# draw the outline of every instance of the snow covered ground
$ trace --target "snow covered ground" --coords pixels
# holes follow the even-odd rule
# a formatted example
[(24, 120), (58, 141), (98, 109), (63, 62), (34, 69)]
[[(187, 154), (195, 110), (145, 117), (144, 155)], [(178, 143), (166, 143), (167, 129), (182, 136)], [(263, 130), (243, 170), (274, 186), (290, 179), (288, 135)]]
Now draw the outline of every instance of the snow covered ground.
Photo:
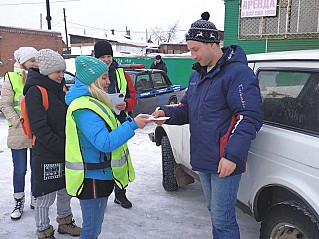
[[(206, 202), (199, 182), (179, 188), (176, 192), (166, 192), (161, 185), (161, 149), (149, 140), (147, 134), (155, 129), (155, 124), (150, 124), (142, 130), (137, 130), (136, 135), (129, 142), (129, 147), (136, 173), (136, 178), (134, 182), (130, 184), (127, 191), (127, 195), (133, 204), (133, 208), (129, 209), (124, 209), (113, 202), (114, 198), (114, 193), (110, 196), (101, 233), (100, 238), (120, 239), (175, 239), (188, 238), (205, 239), (211, 238), (211, 226), (209, 214), (206, 208)], [(26, 186), (26, 204), (24, 213), (22, 217), (19, 221), (11, 221), (10, 214), (13, 208), (12, 166), (11, 151), (6, 147), (7, 127), (5, 119), (2, 113), (0, 113), (0, 227), (0, 238), (21, 239), (27, 239), (36, 238), (35, 233), (35, 224), (33, 210), (29, 208), (30, 198), (29, 196), (30, 192), (29, 173), (28, 171)], [(259, 229), (260, 225), (252, 218), (238, 209), (237, 214), (242, 239), (255, 239), (259, 238)], [(75, 198), (72, 199), (72, 209), (77, 224), (81, 226), (81, 213), (78, 200)], [(54, 204), (50, 211), (50, 215), (51, 223), (55, 229), (57, 228), (56, 217), (56, 207)], [(57, 239), (72, 238), (68, 236), (61, 235), (56, 232), (55, 235)]]

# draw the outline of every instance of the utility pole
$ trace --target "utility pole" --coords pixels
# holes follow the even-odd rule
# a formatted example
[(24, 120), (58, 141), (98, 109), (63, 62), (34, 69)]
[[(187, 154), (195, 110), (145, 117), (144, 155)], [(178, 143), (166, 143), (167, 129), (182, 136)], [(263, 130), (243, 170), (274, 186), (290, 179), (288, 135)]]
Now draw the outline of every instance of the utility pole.
[(65, 30), (66, 38), (67, 52), (69, 49), (68, 41), (67, 26), (66, 21), (65, 8), (63, 8), (64, 20), (65, 26)]
[(146, 42), (148, 42), (148, 30), (146, 28)]
[(46, 19), (48, 24), (48, 30), (51, 30), (51, 21), (52, 19), (50, 15), (50, 5), (49, 0), (46, 0), (47, 15)]
[(42, 29), (42, 13), (40, 13), (40, 29)]

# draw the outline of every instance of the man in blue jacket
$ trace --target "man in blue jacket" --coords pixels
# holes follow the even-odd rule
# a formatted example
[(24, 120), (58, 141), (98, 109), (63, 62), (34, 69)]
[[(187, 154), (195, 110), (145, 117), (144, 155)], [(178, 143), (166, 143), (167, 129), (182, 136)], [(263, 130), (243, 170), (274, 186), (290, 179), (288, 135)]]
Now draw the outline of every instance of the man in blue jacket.
[[(189, 123), (191, 135), (190, 140), (190, 159), (193, 170), (198, 171), (205, 196), (207, 200), (207, 206), (211, 216), (213, 237), (220, 239), (239, 239), (240, 235), (235, 213), (235, 206), (241, 174), (245, 171), (246, 159), (251, 143), (262, 125), (263, 117), (263, 109), (258, 80), (252, 70), (248, 67), (245, 52), (238, 46), (231, 46), (220, 48), (218, 31), (213, 23), (209, 21), (209, 12), (204, 12), (200, 20), (194, 22), (186, 35), (187, 46), (191, 53), (193, 59), (198, 60), (193, 66), (194, 70), (190, 76), (188, 89), (178, 107), (163, 107), (153, 113), (153, 117), (170, 116), (166, 123), (179, 125)], [(157, 124), (165, 123), (161, 121)]]

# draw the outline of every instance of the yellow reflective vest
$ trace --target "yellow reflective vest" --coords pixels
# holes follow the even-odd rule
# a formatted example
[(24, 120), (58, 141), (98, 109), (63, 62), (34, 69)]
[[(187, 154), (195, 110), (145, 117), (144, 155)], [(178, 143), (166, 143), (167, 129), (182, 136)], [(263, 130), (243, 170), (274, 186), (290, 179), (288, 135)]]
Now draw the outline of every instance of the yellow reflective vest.
[(127, 82), (125, 76), (124, 70), (122, 68), (118, 68), (114, 71), (116, 72), (116, 77), (117, 83), (120, 93), (122, 93), (126, 92), (127, 88)]
[[(79, 196), (83, 188), (83, 184), (85, 175), (85, 170), (89, 168), (92, 169), (96, 168), (101, 168), (101, 164), (105, 168), (107, 167), (105, 163), (87, 164), (83, 161), (77, 130), (76, 123), (73, 117), (73, 112), (80, 109), (90, 109), (101, 117), (109, 127), (107, 128), (110, 130), (114, 130), (120, 124), (112, 112), (105, 104), (94, 98), (89, 96), (81, 96), (81, 97), (74, 99), (71, 103), (68, 108), (66, 119), (66, 160), (65, 167), (66, 187), (68, 194), (72, 196)], [(123, 189), (131, 182), (135, 179), (135, 173), (128, 150), (127, 144), (126, 143), (121, 146), (110, 153), (111, 161), (110, 163), (114, 180), (119, 187)]]
[[(19, 73), (15, 72), (8, 72), (3, 76), (6, 78), (8, 78), (11, 83), (14, 94), (13, 102), (12, 106), (18, 115), (21, 116), (21, 106), (20, 104), (23, 97), (23, 91), (24, 85), (22, 82), (22, 77)], [(13, 125), (8, 121), (8, 125), (11, 126)]]
[[(124, 71), (122, 68), (118, 68), (114, 71), (116, 72), (116, 77), (117, 83), (120, 93), (126, 93), (127, 87), (127, 83)], [(123, 111), (127, 114), (125, 115), (128, 115), (128, 112), (127, 111)]]

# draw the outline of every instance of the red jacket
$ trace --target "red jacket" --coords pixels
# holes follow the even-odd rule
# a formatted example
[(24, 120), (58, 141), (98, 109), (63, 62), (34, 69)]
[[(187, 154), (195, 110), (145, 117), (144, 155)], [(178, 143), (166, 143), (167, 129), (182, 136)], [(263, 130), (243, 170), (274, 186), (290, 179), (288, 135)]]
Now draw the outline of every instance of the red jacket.
[(127, 83), (127, 92), (126, 96), (125, 101), (127, 105), (125, 110), (129, 112), (130, 111), (131, 111), (135, 108), (137, 103), (136, 96), (136, 91), (134, 86), (129, 75), (126, 73), (125, 72), (125, 76)]

